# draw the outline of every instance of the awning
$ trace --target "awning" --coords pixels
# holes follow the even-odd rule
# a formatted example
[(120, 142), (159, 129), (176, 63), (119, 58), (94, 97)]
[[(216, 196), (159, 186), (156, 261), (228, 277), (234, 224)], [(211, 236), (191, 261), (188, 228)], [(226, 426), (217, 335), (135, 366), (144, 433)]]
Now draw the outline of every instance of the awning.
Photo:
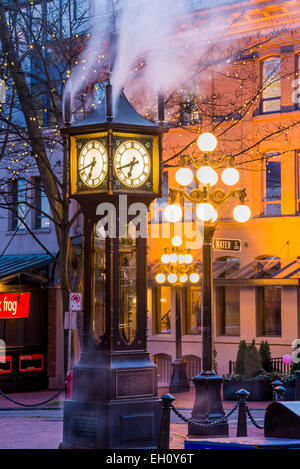
[[(0, 257), (0, 283), (4, 283), (14, 277), (22, 275), (26, 275), (34, 278), (41, 281), (42, 284), (49, 280), (37, 275), (33, 272), (54, 262), (52, 257), (48, 254), (25, 254), (23, 255), (4, 255)], [(53, 256), (55, 257), (55, 253)]]
[(294, 260), (283, 266), (281, 266), (280, 259), (265, 259), (263, 260), (254, 260), (237, 271), (229, 273), (226, 277), (221, 279), (219, 278), (214, 280), (214, 286), (262, 286), (266, 285), (287, 286), (300, 285), (300, 259)]

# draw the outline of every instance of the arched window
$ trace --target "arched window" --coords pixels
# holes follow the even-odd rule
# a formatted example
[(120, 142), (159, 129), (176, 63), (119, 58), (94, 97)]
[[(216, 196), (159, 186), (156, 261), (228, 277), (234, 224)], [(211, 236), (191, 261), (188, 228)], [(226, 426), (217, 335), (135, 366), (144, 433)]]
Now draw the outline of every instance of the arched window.
[(281, 80), (280, 73), (281, 69), (279, 57), (269, 57), (262, 62), (262, 81), (261, 85), (262, 89), (261, 112), (264, 113), (278, 112), (281, 108)]

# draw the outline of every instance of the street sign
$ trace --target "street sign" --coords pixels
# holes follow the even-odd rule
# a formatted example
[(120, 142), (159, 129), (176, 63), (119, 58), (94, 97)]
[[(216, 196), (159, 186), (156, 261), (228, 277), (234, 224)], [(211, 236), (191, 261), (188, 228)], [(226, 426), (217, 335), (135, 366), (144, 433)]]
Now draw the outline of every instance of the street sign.
[(81, 311), (82, 296), (81, 293), (70, 293), (69, 298), (69, 307), (70, 311)]
[(241, 240), (225, 239), (214, 238), (213, 241), (213, 247), (215, 250), (228, 251), (240, 251), (241, 249)]
[(75, 311), (71, 311), (69, 312), (65, 312), (64, 323), (64, 329), (69, 330), (74, 330), (76, 327), (76, 323), (77, 315)]

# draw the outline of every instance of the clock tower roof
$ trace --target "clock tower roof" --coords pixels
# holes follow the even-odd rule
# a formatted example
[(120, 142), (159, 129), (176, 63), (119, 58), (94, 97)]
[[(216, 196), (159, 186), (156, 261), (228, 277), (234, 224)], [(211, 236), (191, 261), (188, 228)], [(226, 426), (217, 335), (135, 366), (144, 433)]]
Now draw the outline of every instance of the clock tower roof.
[(65, 127), (61, 130), (63, 133), (72, 134), (93, 130), (97, 130), (109, 128), (114, 128), (122, 130), (146, 130), (157, 133), (154, 130), (160, 128), (159, 124), (146, 119), (135, 110), (126, 97), (123, 91), (120, 94), (112, 111), (111, 96), (111, 89), (108, 93), (109, 86), (107, 86), (104, 98), (101, 104), (88, 116), (82, 120)]

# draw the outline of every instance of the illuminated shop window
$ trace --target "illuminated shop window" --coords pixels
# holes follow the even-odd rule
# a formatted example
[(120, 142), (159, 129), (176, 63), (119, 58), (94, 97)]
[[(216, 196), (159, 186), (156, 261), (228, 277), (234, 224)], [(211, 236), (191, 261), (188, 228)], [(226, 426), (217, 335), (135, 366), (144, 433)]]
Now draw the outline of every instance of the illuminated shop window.
[(281, 290), (282, 290), (280, 286), (264, 286), (257, 288), (257, 298), (258, 320), (258, 328), (259, 326), (258, 334), (261, 336), (281, 336)]
[(278, 112), (281, 108), (281, 95), (280, 62), (280, 58), (276, 57), (272, 57), (263, 61), (262, 66), (262, 91), (261, 112), (264, 113)]
[(280, 154), (276, 153), (270, 153), (265, 156), (265, 161), (264, 200), (264, 215), (271, 216), (281, 216), (281, 159)]
[(158, 287), (156, 286), (152, 288), (152, 313), (154, 330), (153, 331), (154, 334), (160, 333), (167, 334), (171, 333), (171, 287), (165, 286)]
[(239, 288), (233, 287), (229, 287), (217, 287), (217, 312), (219, 323), (219, 335), (240, 336), (240, 292)]
[(183, 290), (184, 294), (185, 312), (185, 334), (201, 334), (201, 287), (188, 287)]

